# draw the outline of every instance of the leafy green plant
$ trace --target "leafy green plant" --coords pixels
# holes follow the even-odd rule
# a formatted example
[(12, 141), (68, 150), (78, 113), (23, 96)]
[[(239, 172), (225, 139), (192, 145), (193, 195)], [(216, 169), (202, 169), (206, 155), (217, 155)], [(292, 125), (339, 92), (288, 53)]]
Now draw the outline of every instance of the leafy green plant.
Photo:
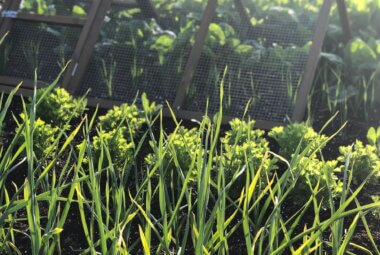
[[(16, 235), (21, 233), (15, 223), (20, 219), (19, 211), (23, 211), (22, 221), (28, 225), (28, 229), (23, 233), (30, 241), (28, 252), (32, 254), (53, 254), (57, 245), (72, 202), (74, 188), (71, 182), (76, 182), (80, 165), (74, 170), (74, 166), (71, 166), (71, 153), (65, 154), (82, 125), (80, 125), (66, 137), (65, 142), (60, 145), (59, 141), (63, 135), (64, 131), (59, 129), (59, 134), (56, 133), (57, 129), (36, 118), (36, 89), (34, 93), (29, 110), (23, 100), (23, 111), (14, 136), (6, 147), (0, 148), (0, 253), (12, 254), (13, 253), (20, 254)], [(3, 118), (10, 106), (11, 101), (19, 86), (12, 91), (0, 113), (0, 123), (3, 124)], [(14, 172), (22, 177), (26, 174), (26, 178), (19, 183), (9, 186), (8, 175)], [(58, 159), (62, 159), (65, 163), (57, 172), (56, 168)], [(43, 207), (47, 210), (41, 211), (43, 201), (50, 201)], [(50, 89), (55, 86), (59, 78), (48, 88)], [(65, 201), (59, 200), (65, 195)], [(42, 159), (38, 154), (44, 154)], [(26, 171), (19, 174), (19, 170)], [(24, 164), (24, 168), (18, 168)]]
[(377, 128), (377, 130), (373, 127), (371, 127), (368, 131), (367, 135), (367, 139), (369, 144), (376, 147), (377, 149), (378, 154), (380, 157), (380, 127)]
[[(40, 101), (37, 107), (37, 116), (46, 122), (50, 124), (58, 126), (63, 128), (65, 124), (65, 128), (69, 128), (68, 121), (72, 118), (76, 118), (80, 117), (83, 113), (86, 106), (87, 100), (83, 99), (77, 99), (68, 93), (65, 89), (61, 88), (55, 88), (47, 95), (43, 97)], [(38, 89), (37, 100), (39, 100), (43, 96), (48, 88)]]
[[(35, 154), (38, 159), (42, 159), (49, 154), (54, 154), (57, 145), (55, 143), (59, 133), (59, 128), (55, 127), (39, 118), (35, 120), (33, 132), (33, 142), (34, 140), (33, 146), (34, 146), (33, 150)], [(25, 115), (21, 114), (21, 119), (22, 121), (18, 123), (19, 129), (25, 121)], [(21, 139), (20, 144), (24, 142), (24, 139)]]
[(97, 134), (93, 139), (93, 149), (98, 158), (103, 148), (101, 148), (102, 144), (107, 146), (112, 157), (116, 169), (122, 168), (126, 162), (129, 162), (132, 158), (135, 145), (133, 141), (138, 132), (141, 128), (145, 121), (140, 112), (135, 104), (130, 105), (126, 104), (122, 104), (121, 106), (115, 106), (107, 112), (107, 114), (99, 117), (98, 130)]
[(338, 161), (345, 162), (345, 158), (350, 154), (351, 161), (350, 162), (349, 168), (352, 172), (353, 177), (355, 183), (360, 183), (366, 179), (370, 174), (373, 174), (371, 181), (374, 182), (380, 177), (380, 161), (378, 156), (376, 153), (376, 147), (372, 145), (365, 145), (360, 141), (357, 140), (353, 146), (353, 149), (351, 153), (351, 146), (341, 147), (339, 149), (341, 156), (338, 157)]
[(102, 65), (101, 72), (103, 80), (107, 87), (109, 97), (112, 97), (113, 93), (113, 82), (114, 76), (116, 69), (116, 61), (113, 61), (107, 68), (106, 62), (102, 59), (101, 61)]
[(323, 202), (324, 207), (329, 207), (330, 191), (332, 198), (338, 198), (342, 190), (342, 185), (335, 173), (341, 170), (338, 166), (338, 161), (322, 161), (318, 159), (314, 153), (311, 157), (302, 157), (296, 161), (298, 162), (294, 169), (292, 169), (293, 174), (299, 176), (294, 188), (289, 195), (291, 200), (297, 204), (302, 205), (306, 203), (308, 198), (313, 195), (313, 191), (317, 186), (318, 188), (316, 193), (317, 201)]
[(133, 153), (134, 143), (129, 141), (124, 136), (122, 131), (117, 129), (110, 131), (98, 131), (98, 133), (93, 139), (93, 144), (92, 142), (93, 149), (97, 159), (100, 155), (101, 147), (103, 144), (107, 146), (110, 153), (113, 161), (115, 165), (115, 169), (119, 169), (123, 167), (125, 163), (130, 163), (133, 158)]
[(371, 69), (376, 68), (377, 60), (377, 56), (375, 51), (365, 42), (361, 39), (359, 38), (355, 38), (347, 45), (345, 49), (345, 53), (346, 61), (351, 65), (353, 69)]
[(83, 3), (74, 4), (73, 2), (61, 0), (23, 0), (22, 3), (22, 9), (34, 12), (40, 15), (67, 15), (82, 16), (86, 15), (86, 11), (83, 8)]
[(264, 176), (274, 169), (274, 161), (269, 158), (266, 155), (269, 150), (269, 142), (264, 137), (265, 132), (254, 128), (255, 121), (252, 120), (248, 121), (241, 120), (237, 118), (229, 122), (231, 130), (227, 131), (225, 135), (221, 140), (222, 144), (222, 152), (220, 159), (224, 166), (226, 180), (231, 180), (233, 176), (248, 164), (250, 169), (252, 169), (254, 173), (261, 167), (263, 168), (262, 175)]
[(123, 104), (119, 106), (115, 106), (106, 113), (106, 115), (99, 117), (99, 122), (98, 127), (102, 130), (108, 132), (119, 129), (121, 130), (123, 135), (129, 139), (135, 136), (145, 122), (145, 120), (142, 116), (142, 114), (138, 108), (135, 104), (127, 105), (129, 104)]
[(30, 42), (26, 42), (23, 46), (23, 52), (27, 63), (29, 68), (29, 73), (34, 74), (35, 71), (38, 74), (41, 70), (41, 52), (42, 54), (41, 47), (41, 42), (37, 41), (38, 42), (31, 41)]
[[(164, 174), (169, 178), (178, 178), (178, 173), (182, 172), (184, 176), (187, 176), (188, 172), (191, 172), (190, 177), (190, 185), (196, 185), (197, 173), (196, 169), (191, 168), (193, 159), (197, 155), (199, 154), (199, 150), (202, 150), (202, 143), (201, 138), (199, 135), (199, 130), (196, 128), (188, 129), (180, 126), (177, 130), (168, 137), (168, 142), (165, 146), (166, 152), (164, 157), (161, 163), (164, 170)], [(147, 164), (152, 165), (156, 164), (158, 159), (155, 156), (155, 154), (149, 154), (145, 160)]]
[(285, 127), (275, 127), (270, 131), (268, 135), (275, 140), (279, 144), (280, 148), (280, 155), (286, 158), (286, 159), (290, 159), (299, 146), (299, 150), (302, 151), (307, 148), (309, 150), (305, 155), (310, 155), (321, 145), (327, 140), (327, 136), (316, 133), (313, 128), (309, 126), (305, 123), (293, 123)]

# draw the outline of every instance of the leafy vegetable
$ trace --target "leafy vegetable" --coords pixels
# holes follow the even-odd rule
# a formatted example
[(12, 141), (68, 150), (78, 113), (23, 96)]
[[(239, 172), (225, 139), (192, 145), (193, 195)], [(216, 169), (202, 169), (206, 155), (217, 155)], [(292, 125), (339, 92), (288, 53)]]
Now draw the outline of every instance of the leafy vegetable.
[[(87, 101), (82, 99), (77, 99), (68, 93), (65, 89), (61, 88), (55, 88), (52, 92), (43, 98), (37, 108), (37, 116), (46, 122), (56, 126), (63, 127), (69, 120), (72, 116), (76, 118), (80, 117), (83, 113), (85, 109)], [(38, 101), (48, 88), (43, 89), (39, 89), (37, 96)], [(67, 124), (66, 126), (65, 128), (68, 128)]]
[(310, 155), (325, 142), (327, 138), (325, 135), (321, 135), (315, 132), (313, 128), (304, 123), (294, 123), (284, 127), (276, 127), (271, 130), (268, 135), (277, 141), (280, 147), (280, 154), (289, 160), (299, 147), (299, 151), (301, 152), (306, 149), (308, 149), (306, 155)]

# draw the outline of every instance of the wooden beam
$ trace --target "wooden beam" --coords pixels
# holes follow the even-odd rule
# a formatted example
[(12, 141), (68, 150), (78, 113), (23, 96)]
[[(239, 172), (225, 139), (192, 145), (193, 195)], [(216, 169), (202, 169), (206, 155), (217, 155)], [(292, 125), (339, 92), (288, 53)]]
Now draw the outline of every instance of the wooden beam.
[[(34, 87), (34, 81), (29, 79), (17, 78), (16, 77), (4, 76), (1, 75), (0, 78), (0, 83), (2, 86), (5, 85), (12, 86), (14, 87), (21, 83), (23, 88), (33, 89)], [(37, 84), (38, 87), (44, 87), (48, 86), (48, 83), (40, 81), (38, 81)]]
[(295, 107), (292, 117), (292, 121), (302, 121), (306, 110), (308, 97), (312, 86), (315, 73), (318, 63), (320, 54), (326, 34), (329, 22), (330, 12), (333, 2), (333, 0), (325, 0), (322, 6), (317, 22), (316, 27), (313, 38), (313, 41), (302, 79), (301, 85), (299, 91), (297, 95)]
[[(0, 33), (0, 38), (3, 38), (9, 31), (11, 27), (12, 21), (12, 19), (8, 18), (4, 18), (1, 20)], [(19, 8), (21, 1), (22, 0), (9, 0), (5, 3), (5, 7), (8, 8), (3, 10), (10, 11), (17, 11)]]
[(74, 26), (83, 27), (85, 24), (87, 19), (85, 18), (81, 18), (65, 16), (58, 16), (42, 15), (38, 15), (27, 13), (20, 13), (13, 19), (34, 22), (40, 22), (59, 25), (66, 26)]
[(73, 55), (72, 62), (68, 68), (68, 70), (63, 80), (62, 87), (66, 89), (71, 93), (75, 93), (82, 81), (86, 72), (89, 63), (103, 23), (107, 12), (110, 8), (112, 0), (94, 0), (88, 19), (85, 26), (82, 31), (81, 35)]
[(244, 26), (252, 26), (251, 22), (251, 18), (245, 6), (245, 5), (242, 0), (234, 0), (235, 7), (239, 14), (242, 20), (243, 24), (240, 25)]
[(135, 8), (139, 6), (138, 5), (136, 1), (137, 0), (113, 0), (112, 3), (112, 5), (117, 5), (123, 7), (131, 8)]
[[(117, 101), (108, 99), (104, 99), (89, 97), (88, 100), (88, 106), (95, 107), (100, 106), (98, 107), (109, 109), (116, 105), (120, 105), (126, 102), (121, 101)], [(190, 120), (194, 119), (200, 121), (204, 118), (205, 114), (201, 112), (188, 111), (182, 110), (178, 110), (180, 111), (176, 111), (176, 117), (183, 119)], [(255, 127), (260, 129), (269, 130), (276, 126), (283, 126), (285, 123), (267, 121), (257, 120), (255, 123)], [(223, 116), (222, 124), (227, 124), (237, 116)], [(170, 118), (172, 117), (171, 112), (166, 106), (163, 110), (163, 115)]]
[(151, 0), (136, 0), (137, 4), (142, 11), (143, 15), (147, 18), (153, 18), (157, 20), (158, 22), (160, 19), (159, 15), (157, 12), (154, 5), (152, 4)]
[(193, 77), (195, 71), (200, 59), (205, 42), (207, 38), (208, 33), (210, 24), (214, 17), (216, 10), (217, 4), (217, 0), (209, 0), (203, 15), (199, 30), (196, 37), (195, 42), (193, 46), (182, 77), (179, 87), (178, 87), (174, 104), (173, 103), (174, 110), (179, 110), (182, 106), (185, 100), (187, 92), (191, 84)]
[[(17, 95), (26, 97), (33, 96), (33, 90), (31, 89), (19, 88), (15, 94)], [(8, 94), (14, 90), (15, 88), (14, 86), (0, 85), (0, 93), (2, 93), (3, 92)]]
[(352, 33), (351, 26), (348, 15), (347, 11), (347, 7), (345, 1), (346, 0), (337, 0), (338, 9), (339, 15), (343, 30), (343, 41), (345, 44), (349, 42), (352, 38)]

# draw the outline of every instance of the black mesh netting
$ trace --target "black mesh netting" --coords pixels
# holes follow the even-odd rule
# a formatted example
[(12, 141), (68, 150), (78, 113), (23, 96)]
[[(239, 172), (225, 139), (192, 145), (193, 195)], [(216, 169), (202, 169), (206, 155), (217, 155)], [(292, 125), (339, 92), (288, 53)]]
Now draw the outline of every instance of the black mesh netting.
[(237, 10), (231, 13), (231, 6), (235, 6), (231, 0), (218, 7), (216, 16), (210, 27), (207, 41), (204, 47), (203, 52), (192, 83), (187, 93), (185, 103), (182, 109), (192, 111), (205, 112), (208, 98), (208, 112), (215, 113), (219, 108), (219, 96), (220, 86), (225, 70), (224, 83), (224, 97), (223, 106), (225, 115), (241, 117), (248, 103), (248, 113), (252, 119), (279, 122), (283, 122), (287, 116), (291, 117), (294, 107), (295, 99), (308, 56), (317, 13), (303, 10), (299, 11), (283, 6), (267, 6), (261, 9), (254, 1), (248, 0), (245, 3), (248, 10), (249, 19), (243, 19)]
[(2, 58), (3, 60), (0, 67), (0, 75), (15, 77), (26, 79), (34, 79), (34, 74), (36, 69), (39, 80), (47, 82), (54, 81), (64, 66), (71, 58), (81, 31), (81, 28), (68, 27), (53, 25), (42, 23), (27, 22), (14, 20), (11, 30), (5, 41), (1, 47)]
[(20, 11), (23, 12), (36, 14), (43, 15), (49, 15), (53, 16), (57, 15), (66, 16), (75, 16), (82, 17), (87, 15), (89, 10), (91, 6), (92, 0), (37, 0), (39, 1), (33, 0), (23, 0), (20, 4)]
[(160, 15), (160, 20), (147, 19), (140, 9), (125, 9), (119, 5), (112, 6), (102, 27), (100, 37), (95, 47), (95, 51), (90, 62), (89, 68), (82, 84), (77, 93), (82, 94), (91, 89), (90, 96), (100, 98), (128, 102), (132, 102), (139, 93), (146, 92), (150, 100), (160, 103), (168, 102), (173, 103), (183, 70), (186, 64), (201, 18), (205, 3), (200, 2), (184, 1), (157, 0), (152, 1)]

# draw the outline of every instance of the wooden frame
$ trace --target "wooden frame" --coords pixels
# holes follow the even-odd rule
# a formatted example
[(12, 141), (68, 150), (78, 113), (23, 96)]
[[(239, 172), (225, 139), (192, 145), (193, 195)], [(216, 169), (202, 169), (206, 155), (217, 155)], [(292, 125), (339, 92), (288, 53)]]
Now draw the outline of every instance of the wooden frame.
[[(0, 36), (3, 37), (11, 28), (13, 20), (19, 20), (33, 22), (41, 22), (49, 24), (59, 25), (69, 27), (81, 27), (81, 32), (79, 38), (72, 57), (75, 60), (79, 56), (88, 37), (90, 29), (92, 26), (102, 0), (93, 0), (88, 16), (84, 18), (73, 17), (57, 15), (58, 16), (39, 15), (20, 12), (21, 13), (16, 12), (13, 17), (7, 17), (2, 19), (0, 25)], [(5, 4), (5, 11), (18, 11), (18, 9), (21, 3), (21, 0), (7, 0)], [(15, 83), (13, 85), (19, 84), (21, 80), (16, 77), (10, 77), (0, 76), (0, 82), (4, 84), (10, 85), (11, 81)], [(22, 87), (27, 88), (33, 88), (34, 82), (30, 80), (25, 80), (24, 78)], [(63, 80), (68, 80), (68, 77), (70, 77), (70, 73), (66, 71), (65, 79)], [(43, 86), (44, 82), (39, 82), (38, 86)], [(70, 69), (72, 65), (67, 68)]]
[[(92, 24), (86, 30), (87, 37), (82, 37), (85, 39), (80, 41), (78, 48), (78, 51), (75, 52), (72, 63), (69, 68), (64, 80), (62, 86), (72, 93), (75, 93), (78, 88), (83, 80), (86, 72), (96, 43), (98, 38), (107, 12), (111, 7), (111, 5), (118, 5), (127, 8), (141, 8), (142, 12), (146, 13), (146, 16), (149, 16), (149, 12), (153, 12), (155, 14), (150, 18), (155, 18), (159, 23), (159, 17), (156, 11), (152, 11), (153, 7), (152, 3), (148, 0), (104, 0), (99, 2), (98, 10), (90, 13), (95, 17), (90, 24)], [(142, 4), (141, 2), (146, 2), (146, 4)]]
[[(73, 17), (53, 16), (37, 15), (24, 13), (19, 15), (14, 19), (35, 22), (43, 22), (60, 25), (81, 27), (82, 31), (78, 41), (73, 55), (72, 60), (64, 77), (61, 86), (73, 93), (78, 89), (85, 75), (106, 14), (112, 5), (118, 5), (128, 8), (141, 8), (148, 18), (156, 18), (158, 23), (160, 18), (157, 12), (154, 10), (150, 0), (93, 0), (92, 6), (86, 19)], [(200, 120), (204, 115), (204, 113), (189, 111), (182, 109), (186, 96), (187, 91), (191, 84), (194, 74), (202, 53), (202, 49), (208, 34), (209, 27), (216, 12), (217, 4), (217, 0), (209, 0), (203, 14), (199, 30), (196, 36), (195, 43), (192, 49), (185, 68), (179, 87), (176, 92), (176, 96), (173, 106), (174, 111), (179, 118)], [(334, 0), (324, 0), (313, 36), (313, 41), (298, 94), (294, 111), (291, 117), (291, 121), (302, 121), (306, 110), (307, 98), (311, 88), (320, 53), (327, 29), (330, 12)], [(347, 42), (351, 39), (352, 35), (346, 8), (345, 0), (336, 0), (344, 33), (343, 41)], [(88, 98), (89, 106), (94, 106), (99, 105), (106, 108), (123, 103), (118, 101), (98, 98)], [(20, 83), (21, 79), (10, 77), (0, 76), (0, 83), (7, 84), (0, 87), (2, 91), (9, 92), (14, 85)], [(234, 0), (235, 4), (237, 10), (243, 18), (243, 22), (249, 22), (250, 18), (242, 0)], [(12, 18), (2, 18), (0, 21), (0, 36), (4, 35), (11, 27)], [(256, 128), (268, 129), (285, 123), (256, 120)], [(23, 84), (23, 88), (20, 89), (19, 94), (28, 95), (31, 88), (35, 87), (32, 80), (24, 80)], [(17, 10), (21, 0), (7, 0), (4, 5), (4, 9), (9, 10)], [(223, 121), (225, 124), (232, 119), (232, 116), (224, 116)], [(171, 116), (170, 111), (166, 108), (163, 113), (167, 116)], [(46, 86), (46, 83), (39, 82), (38, 86)]]
[[(324, 0), (323, 6), (321, 8), (313, 38), (313, 42), (303, 76), (300, 88), (291, 121), (302, 121), (306, 109), (307, 97), (311, 89), (312, 84), (320, 53), (327, 29), (330, 15), (330, 11), (334, 0)], [(202, 49), (198, 45), (194, 45), (193, 51), (188, 62), (188, 66), (185, 70), (181, 84), (177, 92), (177, 95), (174, 106), (177, 116), (189, 119), (193, 118), (200, 119), (205, 115), (197, 112), (181, 110), (183, 104), (194, 73), (194, 69), (197, 65)], [(197, 40), (204, 40), (207, 35), (208, 27), (211, 23), (212, 17), (215, 13), (216, 5), (210, 0), (208, 5), (209, 9), (206, 8), (201, 27), (198, 35)], [(270, 129), (275, 126), (280, 126), (285, 123), (266, 121), (257, 120), (255, 126), (262, 129)], [(236, 7), (246, 23), (249, 17), (241, 0), (235, 0)], [(229, 116), (224, 116), (223, 123), (226, 123), (234, 117)], [(340, 4), (339, 9), (345, 7)], [(342, 11), (341, 15), (345, 15)]]
[(343, 30), (343, 41), (345, 44), (349, 42), (352, 38), (352, 34), (351, 25), (348, 16), (347, 9), (346, 5), (345, 0), (336, 0), (337, 2), (339, 15)]
[(65, 88), (70, 92), (72, 92), (78, 87), (80, 82), (83, 77), (86, 70), (92, 54), (93, 50), (95, 44), (103, 22), (108, 9), (109, 9), (112, 0), (95, 0), (92, 7), (88, 21), (86, 25), (83, 29), (83, 36), (79, 40), (73, 56), (72, 61), (67, 71), (62, 84), (62, 87)]
[(216, 12), (217, 0), (209, 0), (204, 12), (198, 33), (196, 37), (195, 42), (186, 65), (182, 78), (181, 82), (178, 89), (173, 107), (176, 111), (180, 110), (180, 109), (184, 102), (186, 95), (188, 89), (189, 89), (193, 76), (195, 70), (197, 66), (201, 56), (202, 50), (208, 34), (209, 27)]
[(299, 90), (296, 100), (295, 108), (292, 117), (292, 121), (302, 121), (304, 116), (307, 104), (308, 96), (310, 92), (312, 85), (320, 54), (326, 33), (328, 27), (330, 12), (332, 5), (334, 0), (325, 0), (321, 9), (319, 17), (316, 25), (316, 29), (314, 33), (313, 39), (313, 43), (311, 47), (309, 55)]

